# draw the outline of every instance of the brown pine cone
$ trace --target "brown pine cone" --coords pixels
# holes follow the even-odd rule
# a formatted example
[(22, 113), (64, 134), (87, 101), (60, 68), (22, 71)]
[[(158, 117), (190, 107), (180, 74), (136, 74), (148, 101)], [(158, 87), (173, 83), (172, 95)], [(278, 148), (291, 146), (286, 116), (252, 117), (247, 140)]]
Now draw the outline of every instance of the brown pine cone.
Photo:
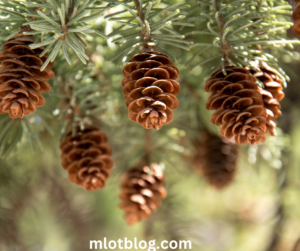
[(275, 71), (265, 62), (260, 62), (258, 67), (262, 72), (252, 72), (253, 76), (260, 80), (264, 85), (264, 89), (261, 90), (262, 98), (263, 98), (264, 106), (267, 111), (267, 133), (272, 136), (276, 136), (276, 118), (280, 117), (282, 114), (280, 110), (281, 107), (279, 102), (284, 98), (284, 95), (282, 86), (282, 82)]
[(194, 142), (197, 151), (193, 161), (194, 167), (198, 170), (200, 170), (204, 177), (209, 183), (209, 184), (218, 189), (224, 188), (230, 184), (233, 180), (235, 176), (237, 165), (238, 150), (238, 146), (225, 138), (210, 133), (206, 130), (198, 141)]
[(122, 73), (125, 76), (122, 82), (124, 95), (129, 112), (129, 118), (134, 121), (137, 122), (147, 129), (152, 129), (159, 130), (163, 125), (171, 122), (173, 118), (172, 110), (176, 109), (178, 106), (178, 100), (176, 96), (180, 91), (179, 82), (175, 81), (178, 77), (178, 70), (166, 55), (156, 51), (150, 51), (148, 52), (142, 52), (132, 57), (129, 62), (124, 68)]
[[(50, 80), (55, 73), (47, 68), (43, 72), (40, 71), (41, 67), (46, 60), (48, 56), (38, 57), (44, 48), (31, 49), (29, 45), (34, 42), (34, 36), (19, 33), (5, 43), (3, 47), (4, 50), (0, 52), (0, 61), (1, 65), (0, 72), (0, 111), (9, 113), (11, 118), (22, 118), (26, 115), (35, 111), (37, 107), (44, 105), (45, 101), (40, 92), (50, 92), (50, 85), (44, 80)], [(47, 66), (52, 68), (53, 64), (52, 63)]]
[(206, 104), (206, 108), (209, 110), (216, 110), (210, 119), (212, 123), (218, 126), (222, 125), (220, 130), (220, 134), (228, 139), (234, 138), (235, 142), (240, 145), (248, 143), (253, 144), (258, 143), (266, 130), (266, 119), (267, 115), (259, 88), (257, 87), (255, 77), (251, 76), (249, 69), (229, 66), (225, 68), (228, 75), (224, 75), (221, 69), (214, 72), (209, 80), (206, 81), (205, 90), (212, 93)]
[(298, 2), (295, 7), (293, 11), (292, 17), (295, 22), (293, 27), (293, 31), (295, 35), (295, 36), (300, 37), (300, 2), (298, 1), (294, 1), (297, 2)]
[(101, 132), (97, 126), (86, 126), (83, 131), (77, 129), (76, 133), (73, 137), (71, 128), (59, 145), (62, 152), (61, 159), (63, 168), (67, 170), (69, 179), (71, 182), (83, 187), (86, 190), (92, 190), (94, 191), (104, 187), (107, 180), (110, 174), (110, 170), (113, 165), (113, 161), (111, 157), (111, 150), (107, 143), (107, 139), (104, 133)]
[(121, 192), (120, 197), (122, 201), (120, 208), (125, 211), (125, 219), (128, 225), (132, 225), (144, 219), (149, 217), (153, 211), (157, 209), (160, 205), (160, 200), (166, 198), (166, 190), (164, 187), (164, 175), (159, 165), (154, 163), (149, 166), (142, 165), (130, 169), (123, 175), (122, 179), (121, 188)]

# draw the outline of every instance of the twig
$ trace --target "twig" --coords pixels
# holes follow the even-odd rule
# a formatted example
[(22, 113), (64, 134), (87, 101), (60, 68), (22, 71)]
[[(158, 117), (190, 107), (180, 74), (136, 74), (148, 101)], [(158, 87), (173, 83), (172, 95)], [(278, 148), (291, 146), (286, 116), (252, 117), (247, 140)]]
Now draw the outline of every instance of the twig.
[[(230, 53), (228, 41), (226, 39), (225, 41), (226, 43), (224, 44), (223, 42), (220, 49), (221, 51), (222, 52), (229, 57)], [(223, 34), (224, 30), (223, 31), (224, 27), (224, 24), (223, 19), (221, 15), (218, 16), (219, 20), (219, 21), (221, 25), (219, 26), (220, 34), (220, 40), (222, 41)], [(216, 10), (217, 12), (220, 11), (220, 0), (215, 0), (216, 6)]]
[(138, 15), (145, 27), (146, 28), (142, 29), (141, 34), (144, 38), (145, 43), (144, 43), (142, 52), (151, 51), (152, 51), (156, 48), (152, 46), (150, 46), (148, 44), (148, 42), (151, 42), (151, 34), (148, 35), (150, 36), (146, 36), (147, 32), (147, 29), (145, 23), (145, 16), (143, 12), (144, 11), (141, 11), (140, 1), (139, 0), (135, 0), (135, 5), (137, 12)]
[(135, 0), (135, 6), (137, 10), (138, 15), (143, 23), (145, 23), (145, 17), (144, 13), (140, 11), (141, 7), (140, 9), (140, 4), (139, 0)]

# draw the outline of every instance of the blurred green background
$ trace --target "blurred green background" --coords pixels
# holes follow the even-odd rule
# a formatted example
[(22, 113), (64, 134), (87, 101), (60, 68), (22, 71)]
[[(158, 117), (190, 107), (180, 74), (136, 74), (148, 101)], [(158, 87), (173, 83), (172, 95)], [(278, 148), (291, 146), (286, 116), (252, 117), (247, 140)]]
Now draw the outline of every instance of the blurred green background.
[[(89, 240), (101, 240), (105, 237), (110, 240), (136, 237), (140, 240), (192, 240), (194, 251), (292, 251), (296, 242), (300, 237), (300, 167), (300, 78), (299, 74), (300, 62), (300, 48), (296, 48), (292, 56), (284, 55), (277, 55), (282, 67), (292, 79), (285, 91), (286, 96), (282, 103), (283, 116), (278, 119), (277, 137), (270, 138), (264, 143), (252, 146), (241, 146), (239, 156), (235, 181), (226, 189), (219, 191), (209, 186), (198, 172), (194, 170), (191, 160), (196, 153), (191, 139), (201, 138), (203, 128), (209, 128), (213, 133), (219, 131), (209, 121), (210, 112), (205, 110), (205, 103), (208, 96), (203, 89), (205, 81), (204, 76), (211, 66), (220, 63), (212, 61), (190, 72), (184, 65), (196, 51), (186, 51), (175, 48), (168, 48), (178, 60), (175, 64), (180, 71), (181, 92), (178, 97), (181, 106), (174, 112), (174, 121), (159, 131), (150, 131), (152, 152), (150, 160), (164, 166), (168, 195), (161, 207), (147, 220), (130, 227), (126, 223), (123, 218), (123, 212), (119, 209), (120, 177), (125, 170), (138, 163), (145, 150), (145, 130), (139, 125), (129, 120), (121, 85), (122, 77), (122, 68), (108, 61), (118, 50), (117, 46), (98, 38), (88, 37), (90, 62), (85, 67), (77, 59), (70, 68), (63, 58), (58, 58), (54, 70), (57, 76), (51, 81), (52, 91), (46, 95), (46, 105), (28, 119), (35, 129), (35, 133), (23, 138), (16, 151), (6, 158), (0, 160), (0, 251), (18, 250), (41, 251), (89, 251)], [(68, 181), (67, 174), (60, 164), (59, 139), (64, 123), (58, 105), (60, 98), (62, 77), (73, 83), (99, 83), (99, 103), (104, 130), (112, 147), (115, 164), (105, 189), (94, 192), (87, 192)], [(112, 30), (112, 24), (99, 19), (96, 23), (106, 34)]]

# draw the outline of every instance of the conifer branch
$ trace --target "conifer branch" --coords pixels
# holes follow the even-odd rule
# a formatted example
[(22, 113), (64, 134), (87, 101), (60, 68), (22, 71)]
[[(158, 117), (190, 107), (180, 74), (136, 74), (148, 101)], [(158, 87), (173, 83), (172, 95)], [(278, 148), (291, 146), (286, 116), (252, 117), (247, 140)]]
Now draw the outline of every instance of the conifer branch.
[[(279, 9), (290, 9), (289, 4), (283, 1), (242, 1), (229, 0), (231, 1), (215, 0), (211, 3), (200, 1), (200, 6), (205, 5), (200, 10), (200, 15), (191, 17), (188, 20), (193, 21), (202, 16), (207, 18), (207, 29), (190, 32), (186, 35), (197, 35), (211, 33), (211, 43), (222, 52), (219, 56), (211, 56), (211, 59), (219, 58), (220, 65), (224, 60), (234, 66), (247, 67), (258, 72), (258, 69), (251, 65), (251, 61), (260, 60), (268, 62), (279, 74), (283, 80), (288, 79), (286, 75), (276, 62), (272, 61), (268, 55), (270, 50), (274, 47), (281, 48), (295, 44), (300, 44), (299, 40), (286, 40), (281, 36), (291, 27), (291, 23), (284, 17), (278, 18), (283, 14), (278, 12)], [(259, 56), (253, 51), (257, 45), (261, 46), (263, 50)], [(198, 39), (192, 46), (204, 46), (210, 43), (199, 43)], [(200, 50), (197, 56), (203, 55), (204, 51)], [(257, 32), (264, 30), (264, 33), (257, 35)], [(271, 20), (271, 16), (278, 19)], [(194, 69), (199, 63), (191, 67)], [(188, 63), (189, 66), (195, 57)], [(281, 40), (277, 39), (279, 34)], [(237, 3), (241, 6), (237, 8)], [(202, 62), (207, 62), (208, 58)], [(214, 47), (212, 51), (216, 51)]]
[[(113, 60), (121, 56), (120, 62), (125, 62), (130, 54), (141, 45), (144, 45), (140, 49), (149, 50), (153, 49), (156, 45), (163, 44), (168, 44), (187, 50), (189, 50), (191, 42), (185, 42), (180, 40), (185, 38), (183, 35), (179, 34), (178, 39), (171, 40), (170, 33), (178, 34), (175, 30), (171, 29), (171, 25), (190, 26), (194, 26), (194, 24), (182, 22), (173, 22), (185, 18), (185, 15), (180, 15), (181, 8), (186, 6), (179, 6), (179, 2), (172, 5), (167, 3), (159, 3), (152, 0), (146, 1), (133, 0), (134, 6), (127, 3), (121, 3), (125, 10), (108, 15), (105, 17), (110, 21), (118, 21), (122, 25), (112, 33), (107, 36), (110, 37), (114, 37), (113, 41), (118, 43), (120, 46), (124, 47), (113, 59)], [(180, 43), (185, 43), (189, 46), (184, 46)]]
[[(0, 27), (2, 28), (0, 34), (0, 40), (6, 40), (17, 32), (23, 25), (28, 25), (31, 29), (24, 32), (24, 34), (34, 34), (39, 42), (33, 43), (30, 48), (37, 48), (44, 45), (48, 45), (46, 49), (41, 53), (41, 57), (50, 51), (49, 60), (45, 62), (41, 69), (42, 72), (49, 63), (54, 61), (61, 51), (62, 51), (68, 63), (72, 63), (66, 55), (66, 52), (70, 51), (76, 54), (85, 65), (88, 59), (89, 59), (85, 53), (85, 46), (81, 46), (82, 42), (80, 38), (85, 36), (87, 34), (97, 34), (104, 38), (108, 38), (102, 33), (92, 28), (92, 26), (86, 23), (94, 20), (102, 15), (110, 8), (116, 4), (112, 2), (102, 6), (94, 5), (95, 1), (87, 0), (82, 3), (79, 1), (73, 2), (75, 1), (63, 0), (53, 1), (51, 0), (47, 3), (20, 2), (16, 0), (13, 0), (10, 6), (6, 6), (6, 8), (0, 8), (0, 13), (3, 12), (9, 14), (9, 16), (1, 19)], [(45, 38), (47, 42), (45, 43)]]

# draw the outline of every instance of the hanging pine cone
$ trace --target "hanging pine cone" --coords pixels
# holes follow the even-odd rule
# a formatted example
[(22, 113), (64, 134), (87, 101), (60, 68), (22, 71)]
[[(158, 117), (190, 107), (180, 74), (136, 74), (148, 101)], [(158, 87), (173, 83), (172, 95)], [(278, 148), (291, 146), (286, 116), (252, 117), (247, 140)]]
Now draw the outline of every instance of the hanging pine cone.
[(166, 197), (166, 190), (164, 187), (164, 176), (162, 171), (159, 165), (154, 163), (149, 166), (140, 165), (140, 166), (132, 168), (125, 173), (122, 178), (121, 191), (120, 197), (122, 201), (120, 208), (125, 211), (125, 219), (128, 225), (132, 225), (144, 219), (149, 217), (153, 211), (157, 209), (160, 205), (160, 200)]
[(214, 72), (209, 80), (206, 81), (205, 90), (212, 93), (206, 104), (206, 108), (209, 110), (216, 110), (210, 119), (212, 123), (218, 126), (222, 125), (220, 130), (220, 134), (228, 139), (234, 138), (235, 142), (240, 145), (248, 142), (252, 144), (258, 143), (265, 132), (266, 128), (266, 119), (267, 115), (259, 88), (257, 87), (255, 77), (251, 76), (249, 69), (229, 66), (225, 68), (227, 73), (226, 77), (221, 69)]
[(218, 189), (222, 189), (228, 185), (232, 182), (235, 176), (237, 166), (238, 146), (225, 138), (212, 134), (205, 130), (200, 139), (195, 142), (196, 154), (193, 160), (194, 167), (201, 172), (206, 180), (214, 187)]
[[(34, 36), (25, 35), (21, 33), (19, 33), (5, 43), (3, 47), (4, 50), (0, 52), (0, 61), (1, 65), (0, 72), (0, 111), (9, 113), (11, 118), (22, 118), (26, 115), (35, 111), (37, 107), (44, 105), (45, 101), (40, 92), (50, 92), (50, 85), (44, 80), (48, 80), (53, 77), (54, 73), (47, 68), (43, 72), (40, 71), (41, 67), (46, 60), (48, 56), (39, 57), (44, 48), (31, 49), (28, 45), (34, 42)], [(53, 63), (48, 65), (48, 67), (52, 67)]]
[(267, 124), (266, 122), (267, 129), (267, 133), (272, 136), (276, 136), (276, 118), (280, 117), (282, 114), (280, 110), (281, 107), (279, 102), (284, 98), (284, 95), (282, 85), (282, 80), (278, 76), (276, 72), (265, 62), (260, 62), (257, 66), (262, 72), (252, 72), (254, 77), (260, 80), (264, 85), (264, 89), (260, 90), (263, 98), (264, 106), (267, 111)]
[(300, 2), (298, 0), (294, 0), (294, 2), (298, 2), (297, 3), (293, 11), (292, 17), (295, 22), (293, 27), (293, 31), (295, 35), (295, 36), (300, 37)]
[(91, 126), (85, 126), (83, 131), (77, 129), (76, 133), (73, 137), (70, 129), (60, 144), (60, 148), (62, 152), (61, 159), (63, 168), (67, 170), (69, 179), (72, 182), (82, 187), (86, 190), (92, 190), (94, 191), (104, 187), (107, 180), (110, 174), (110, 170), (113, 165), (113, 161), (111, 157), (111, 150), (107, 143), (107, 139), (104, 133), (101, 132), (98, 127), (93, 125)]
[(178, 70), (166, 55), (156, 51), (150, 51), (148, 52), (142, 52), (133, 56), (128, 64), (124, 67), (123, 72), (124, 78), (122, 82), (124, 95), (129, 112), (129, 118), (134, 121), (137, 122), (147, 129), (152, 129), (159, 130), (163, 125), (171, 122), (173, 118), (172, 110), (176, 109), (178, 106), (178, 100), (176, 96), (180, 91), (179, 82), (175, 81), (178, 77)]

